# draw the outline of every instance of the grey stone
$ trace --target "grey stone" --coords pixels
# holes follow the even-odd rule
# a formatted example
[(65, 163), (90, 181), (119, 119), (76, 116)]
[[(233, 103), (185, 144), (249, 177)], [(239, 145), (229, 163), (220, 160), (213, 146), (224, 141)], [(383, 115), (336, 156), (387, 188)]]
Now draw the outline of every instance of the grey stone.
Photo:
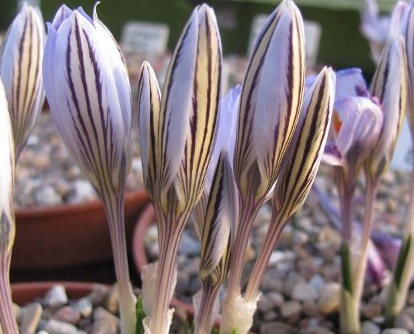
[(41, 318), (43, 310), (41, 304), (36, 302), (28, 305), (22, 310), (22, 315), (20, 321), (20, 328), (21, 334), (31, 334), (35, 333)]
[(260, 328), (260, 334), (296, 334), (297, 332), (294, 328), (286, 324), (279, 322), (268, 322), (270, 323), (263, 324)]
[(59, 309), (56, 312), (53, 316), (53, 319), (75, 325), (79, 323), (81, 316), (80, 311), (76, 307), (68, 306), (64, 306)]
[(300, 282), (294, 286), (291, 295), (291, 297), (296, 300), (303, 301), (312, 301), (318, 299), (319, 295), (317, 290), (313, 288), (311, 284)]
[(54, 308), (60, 307), (68, 303), (68, 299), (65, 288), (64, 286), (59, 284), (52, 287), (46, 294), (44, 300), (45, 305)]
[(101, 307), (95, 309), (93, 317), (94, 317), (94, 323), (93, 327), (92, 334), (117, 334), (120, 326), (119, 319), (112, 314)]
[(370, 321), (364, 321), (362, 324), (361, 330), (362, 334), (380, 334), (381, 330), (379, 326), (378, 326), (374, 323)]

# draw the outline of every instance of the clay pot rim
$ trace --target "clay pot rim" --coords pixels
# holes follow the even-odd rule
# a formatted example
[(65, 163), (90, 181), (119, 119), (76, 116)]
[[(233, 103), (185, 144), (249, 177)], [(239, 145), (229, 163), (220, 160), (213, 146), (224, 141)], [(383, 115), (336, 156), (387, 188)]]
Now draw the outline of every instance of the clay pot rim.
[(11, 286), (12, 299), (19, 305), (23, 305), (32, 301), (34, 298), (43, 296), (46, 292), (56, 285), (63, 285), (65, 288), (69, 298), (75, 298), (85, 296), (92, 291), (93, 287), (97, 284), (103, 285), (109, 287), (111, 285), (94, 282), (86, 282), (64, 281), (43, 281), (39, 282), (30, 282), (12, 283)]
[[(95, 199), (90, 201), (82, 203), (76, 203), (62, 204), (54, 206), (22, 208), (16, 209), (16, 220), (21, 219), (29, 218), (35, 216), (41, 218), (61, 216), (66, 216), (74, 213), (85, 212), (93, 210), (102, 208), (103, 206), (99, 199)], [(148, 196), (144, 190), (136, 190), (134, 191), (130, 191), (125, 193), (125, 202), (130, 201), (144, 201), (148, 199)]]

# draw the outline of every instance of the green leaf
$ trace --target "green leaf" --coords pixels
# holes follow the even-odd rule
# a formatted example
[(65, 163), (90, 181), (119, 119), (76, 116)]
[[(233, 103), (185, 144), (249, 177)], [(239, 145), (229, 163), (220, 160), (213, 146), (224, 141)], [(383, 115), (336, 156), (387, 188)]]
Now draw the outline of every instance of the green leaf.
[(352, 274), (352, 268), (349, 247), (347, 244), (343, 243), (341, 247), (341, 253), (342, 279), (343, 288), (347, 291), (348, 291), (351, 296), (353, 296)]
[(146, 316), (146, 315), (143, 309), (142, 300), (142, 296), (138, 296), (137, 298), (136, 309), (136, 320), (137, 318), (136, 327), (136, 334), (144, 334), (144, 332), (143, 321)]
[(404, 271), (404, 267), (405, 267), (409, 251), (411, 247), (411, 241), (412, 243), (411, 235), (409, 235), (407, 239), (405, 239), (402, 245), (398, 258), (395, 269), (394, 277), (394, 281), (397, 288), (398, 289), (399, 289)]

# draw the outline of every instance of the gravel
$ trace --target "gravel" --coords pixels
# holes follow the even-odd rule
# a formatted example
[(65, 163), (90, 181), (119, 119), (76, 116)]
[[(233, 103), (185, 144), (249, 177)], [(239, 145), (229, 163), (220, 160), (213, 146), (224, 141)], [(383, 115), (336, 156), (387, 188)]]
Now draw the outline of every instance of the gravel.
[[(15, 205), (16, 209), (47, 207), (66, 204), (73, 204), (96, 200), (97, 196), (89, 181), (85, 178), (75, 162), (70, 156), (63, 142), (56, 132), (50, 114), (47, 110), (41, 114), (29, 139), (26, 147), (19, 159), (16, 172), (15, 195)], [(142, 190), (142, 172), (139, 147), (136, 128), (132, 129), (132, 168), (126, 183), (126, 191)]]

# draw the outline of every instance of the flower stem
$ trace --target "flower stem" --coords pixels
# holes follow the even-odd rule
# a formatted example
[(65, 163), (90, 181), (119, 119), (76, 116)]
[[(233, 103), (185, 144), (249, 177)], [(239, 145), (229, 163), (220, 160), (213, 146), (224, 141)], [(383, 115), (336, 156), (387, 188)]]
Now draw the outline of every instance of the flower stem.
[(0, 332), (3, 331), (3, 333), (12, 334), (18, 334), (19, 332), (13, 310), (12, 303), (9, 275), (10, 261), (10, 252), (5, 249), (3, 249), (2, 253), (0, 271), (1, 269), (0, 276), (0, 326)]
[(234, 244), (234, 248), (231, 252), (230, 265), (230, 272), (228, 282), (227, 300), (232, 299), (241, 294), (241, 281), (245, 256), (244, 255), (248, 245), (250, 232), (256, 216), (261, 205), (261, 203), (253, 205), (240, 199), (239, 211), (240, 213), (236, 236)]
[(134, 297), (129, 275), (125, 230), (124, 217), (124, 192), (120, 190), (119, 194), (109, 194), (103, 197), (103, 201), (108, 219), (115, 267), (120, 304), (121, 332), (124, 334), (134, 334), (136, 325), (135, 308), (136, 299)]
[(257, 258), (249, 280), (244, 298), (248, 302), (252, 301), (256, 299), (259, 292), (260, 285), (267, 268), (268, 263), (276, 243), (279, 238), (284, 226), (284, 222), (277, 218), (272, 218), (270, 226), (265, 238), (263, 245)]
[(174, 275), (176, 258), (179, 242), (188, 216), (187, 214), (179, 219), (174, 216), (170, 216), (166, 217), (157, 211), (157, 218), (159, 234), (159, 240), (160, 250), (157, 273), (155, 298), (153, 314), (151, 318), (151, 334), (167, 334), (169, 330), (168, 319), (168, 310), (175, 282)]
[(404, 235), (400, 250), (389, 287), (388, 286), (385, 308), (386, 318), (390, 321), (396, 317), (403, 309), (414, 269), (414, 249), (413, 245), (414, 231), (414, 168), (413, 166), (411, 178), (411, 184), (410, 201)]
[(355, 284), (354, 287), (355, 287), (353, 297), (355, 299), (355, 303), (359, 306), (365, 279), (368, 255), (368, 245), (370, 240), (372, 225), (372, 219), (374, 208), (374, 204), (377, 192), (378, 191), (379, 179), (367, 179), (366, 194), (365, 206), (362, 237), (359, 249), (359, 252), (357, 260), (356, 270), (353, 275)]
[(214, 305), (217, 298), (217, 295), (219, 290), (220, 284), (213, 286), (208, 279), (207, 282), (203, 282), (202, 296), (199, 310), (195, 322), (195, 333), (202, 334), (210, 334), (212, 325), (212, 321), (211, 317), (213, 312)]
[(342, 168), (335, 168), (335, 181), (337, 186), (340, 199), (340, 206), (342, 222), (342, 238), (341, 261), (341, 292), (340, 315), (340, 321), (341, 333), (354, 334), (360, 334), (359, 307), (359, 301), (355, 301), (354, 296), (354, 287), (353, 280), (351, 279), (354, 266), (353, 265), (353, 259), (351, 255), (353, 235), (352, 230), (352, 200), (355, 187), (354, 183), (347, 178)]

